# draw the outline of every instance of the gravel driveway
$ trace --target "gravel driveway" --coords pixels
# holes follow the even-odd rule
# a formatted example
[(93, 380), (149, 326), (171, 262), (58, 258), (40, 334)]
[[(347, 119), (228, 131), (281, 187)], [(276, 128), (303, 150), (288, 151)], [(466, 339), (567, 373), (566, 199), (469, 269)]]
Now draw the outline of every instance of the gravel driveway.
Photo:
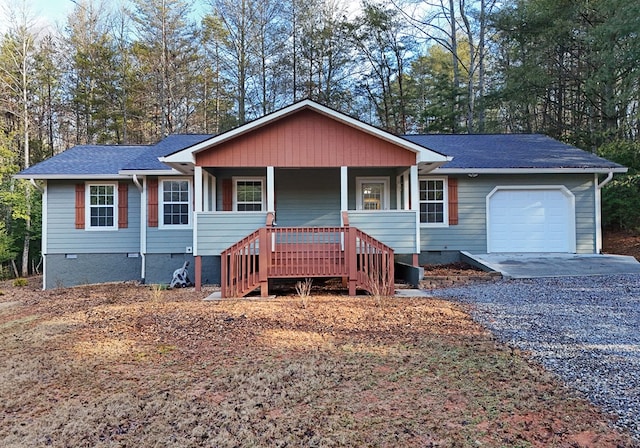
[(568, 385), (582, 392), (593, 402), (608, 412), (619, 415), (617, 426), (629, 430), (640, 443), (640, 274), (570, 277), (499, 281), (431, 291), (433, 296), (450, 298), (471, 305), (473, 317), (486, 326), (503, 342), (529, 352), (534, 359), (559, 376)]

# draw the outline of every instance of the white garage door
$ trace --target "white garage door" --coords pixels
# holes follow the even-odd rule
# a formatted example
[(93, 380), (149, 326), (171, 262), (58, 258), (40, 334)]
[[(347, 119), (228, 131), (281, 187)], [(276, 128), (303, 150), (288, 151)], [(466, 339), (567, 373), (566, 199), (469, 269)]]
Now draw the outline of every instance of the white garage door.
[(573, 195), (565, 188), (541, 189), (519, 189), (497, 188), (489, 195), (487, 203), (488, 237), (488, 252), (575, 252), (575, 216)]

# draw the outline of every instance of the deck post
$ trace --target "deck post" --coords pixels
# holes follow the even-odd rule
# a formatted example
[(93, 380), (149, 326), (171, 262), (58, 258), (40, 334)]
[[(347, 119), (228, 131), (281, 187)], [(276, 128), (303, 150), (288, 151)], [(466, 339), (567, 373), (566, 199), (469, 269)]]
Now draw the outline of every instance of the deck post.
[(261, 297), (265, 298), (269, 296), (268, 287), (268, 274), (269, 260), (271, 255), (270, 242), (266, 227), (262, 227), (259, 231), (259, 266), (258, 270), (260, 286)]
[(412, 256), (412, 265), (415, 267), (419, 267), (419, 255), (418, 253), (414, 253)]
[(222, 252), (221, 257), (221, 279), (220, 283), (221, 289), (221, 297), (226, 299), (228, 292), (227, 284), (228, 272), (228, 257), (226, 252)]
[(195, 290), (199, 292), (200, 290), (201, 292), (202, 282), (202, 263), (201, 256), (195, 256), (194, 259), (195, 264), (194, 268), (195, 274)]
[(357, 235), (353, 228), (349, 227), (345, 227), (346, 238), (345, 253), (347, 261), (349, 296), (355, 296), (356, 294), (357, 274), (358, 276), (357, 267), (356, 239)]

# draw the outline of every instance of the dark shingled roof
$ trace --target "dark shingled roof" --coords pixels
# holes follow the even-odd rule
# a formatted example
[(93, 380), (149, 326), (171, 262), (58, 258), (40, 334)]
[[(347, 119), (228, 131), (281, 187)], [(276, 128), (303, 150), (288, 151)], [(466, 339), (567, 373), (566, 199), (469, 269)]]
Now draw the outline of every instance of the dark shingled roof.
[(213, 137), (213, 135), (203, 134), (178, 134), (169, 136), (152, 146), (142, 155), (137, 158), (132, 162), (123, 167), (124, 170), (170, 170), (168, 166), (158, 160), (158, 158), (171, 154), (175, 152), (189, 147)]
[(55, 156), (33, 166), (19, 173), (21, 176), (38, 175), (115, 175), (126, 165), (143, 156), (149, 148), (148, 146), (104, 145), (84, 145), (73, 147)]
[[(570, 145), (565, 144), (543, 135), (531, 134), (461, 135), (441, 134), (409, 135), (402, 137), (412, 142), (445, 155), (453, 156), (453, 160), (443, 165), (442, 169), (570, 169), (614, 169), (622, 166)], [(139, 170), (170, 171), (169, 167), (158, 160), (159, 157), (169, 155), (213, 137), (207, 134), (183, 134), (169, 136), (154, 145), (86, 145), (73, 147), (58, 155), (33, 166), (19, 173), (20, 177), (38, 176), (75, 177), (82, 176), (117, 175), (121, 170), (141, 171)]]
[(402, 137), (418, 144), (453, 157), (453, 160), (442, 166), (443, 169), (541, 169), (576, 168), (582, 169), (593, 168), (622, 168), (622, 166), (575, 147), (540, 134), (513, 134), (477, 135), (430, 134), (426, 135), (407, 135)]
[(21, 177), (49, 175), (64, 176), (79, 176), (116, 175), (122, 170), (172, 170), (168, 166), (160, 162), (158, 158), (193, 145), (211, 137), (210, 135), (183, 134), (185, 135), (171, 135), (154, 145), (83, 145), (73, 147), (55, 156), (33, 166), (19, 173)]

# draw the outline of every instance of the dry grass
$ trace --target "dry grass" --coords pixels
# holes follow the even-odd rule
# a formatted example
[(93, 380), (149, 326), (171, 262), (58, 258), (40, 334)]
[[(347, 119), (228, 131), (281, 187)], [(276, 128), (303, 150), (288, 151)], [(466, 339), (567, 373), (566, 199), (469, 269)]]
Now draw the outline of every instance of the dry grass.
[(212, 446), (221, 447), (249, 446), (494, 447), (599, 447), (632, 446), (631, 439), (607, 427), (607, 418), (516, 352), (499, 345), (461, 309), (443, 300), (390, 299), (380, 308), (372, 297), (319, 296), (302, 308), (296, 296), (259, 300), (205, 302), (192, 290), (164, 291), (161, 300), (142, 286), (114, 285), (76, 288), (44, 293), (1, 285), (6, 294), (0, 298), (0, 420), (0, 447)]

